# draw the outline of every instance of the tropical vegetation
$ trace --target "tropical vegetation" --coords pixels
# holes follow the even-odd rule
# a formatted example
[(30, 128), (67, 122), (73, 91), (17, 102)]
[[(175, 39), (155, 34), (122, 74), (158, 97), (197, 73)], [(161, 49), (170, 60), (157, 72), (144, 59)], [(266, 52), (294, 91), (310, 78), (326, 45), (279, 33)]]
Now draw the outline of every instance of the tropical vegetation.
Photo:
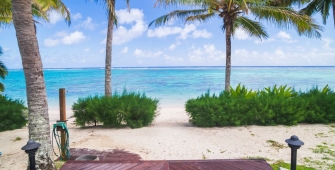
[[(8, 71), (6, 67), (2, 61), (0, 59), (0, 77), (1, 79), (5, 79), (5, 77), (8, 73)], [(0, 82), (0, 92), (3, 92), (5, 88), (3, 83)], [(2, 48), (0, 45), (0, 57), (3, 53)]]
[[(12, 5), (8, 5), (8, 0), (0, 1), (11, 8), (3, 8), (0, 13), (1, 23), (6, 25), (11, 23), (13, 21), (16, 33), (17, 40), (22, 61), (26, 84), (27, 100), (29, 113), (28, 116), (28, 121), (29, 139), (32, 139), (41, 144), (36, 154), (36, 169), (55, 169), (50, 136), (50, 131), (48, 109), (48, 105), (45, 86), (43, 68), (38, 43), (36, 36), (35, 23), (33, 16), (45, 16), (50, 10), (54, 10), (67, 13), (69, 17), (69, 12), (60, 0), (52, 0), (48, 1), (44, 0), (13, 0), (9, 1)], [(36, 11), (38, 15), (34, 15)]]
[[(71, 23), (70, 12), (65, 5), (61, 0), (32, 0), (31, 7), (32, 13), (35, 18), (41, 19), (46, 21), (49, 22), (49, 14), (51, 11), (55, 11), (62, 15), (65, 19), (65, 21), (69, 24)], [(4, 27), (4, 26), (12, 24), (13, 22), (12, 7), (11, 0), (1, 0), (0, 4), (1, 8), (0, 13), (0, 26)]]
[(132, 128), (139, 128), (151, 124), (156, 114), (157, 106), (159, 101), (148, 97), (143, 93), (128, 92), (125, 90), (120, 94), (116, 92), (111, 96), (90, 96), (83, 98), (79, 98), (77, 102), (73, 104), (72, 108), (74, 112), (75, 121), (77, 125), (82, 126), (90, 125), (100, 123), (106, 127), (119, 127), (123, 125), (128, 126)]
[(335, 122), (335, 92), (329, 89), (328, 85), (323, 88), (324, 89), (313, 88), (306, 92), (298, 92), (290, 87), (284, 86), (277, 86), (265, 88), (262, 90), (257, 91), (249, 90), (243, 86), (239, 85), (234, 89), (232, 87), (230, 93), (223, 91), (218, 95), (212, 94), (208, 91), (195, 99), (188, 100), (185, 105), (187, 114), (188, 113), (191, 121), (194, 125), (202, 127), (240, 126), (245, 125), (295, 125), (299, 123), (331, 123)]
[(230, 88), (231, 64), (231, 38), (237, 29), (243, 30), (251, 36), (259, 38), (267, 38), (268, 36), (264, 28), (260, 22), (249, 19), (246, 15), (250, 14), (258, 20), (264, 20), (280, 28), (290, 28), (292, 27), (296, 29), (299, 35), (303, 34), (309, 37), (315, 37), (319, 38), (320, 36), (321, 27), (316, 24), (309, 16), (298, 12), (289, 6), (279, 5), (273, 5), (273, 3), (278, 1), (244, 0), (156, 0), (156, 6), (162, 6), (181, 5), (195, 7), (199, 7), (199, 9), (181, 10), (176, 10), (171, 12), (156, 19), (149, 24), (149, 28), (152, 25), (159, 26), (167, 23), (173, 19), (178, 18), (187, 22), (193, 22), (197, 21), (201, 22), (205, 22), (215, 17), (219, 17), (222, 24), (222, 30), (225, 31), (226, 51), (226, 60), (225, 83), (225, 91), (229, 92)]
[[(101, 0), (104, 5), (104, 8), (106, 8), (108, 17), (107, 37), (106, 40), (106, 48), (105, 67), (105, 96), (111, 96), (112, 89), (111, 84), (112, 86), (112, 76), (111, 78), (112, 71), (111, 67), (112, 61), (112, 43), (113, 35), (114, 25), (117, 26), (117, 18), (115, 10), (115, 0)], [(125, 0), (127, 5), (128, 10), (130, 10), (129, 4), (129, 0)], [(100, 0), (94, 0), (97, 2)]]
[(12, 130), (16, 129), (21, 128), (26, 125), (27, 121), (24, 115), (22, 114), (25, 112), (23, 112), (26, 108), (22, 100), (14, 100), (10, 98), (7, 96), (0, 95), (0, 120), (0, 132), (8, 130)]
[(322, 18), (323, 24), (326, 24), (326, 22), (332, 7), (333, 14), (334, 28), (335, 26), (335, 0), (313, 0), (309, 2), (307, 6), (300, 11), (306, 14), (311, 16), (312, 15), (316, 13), (320, 13)]

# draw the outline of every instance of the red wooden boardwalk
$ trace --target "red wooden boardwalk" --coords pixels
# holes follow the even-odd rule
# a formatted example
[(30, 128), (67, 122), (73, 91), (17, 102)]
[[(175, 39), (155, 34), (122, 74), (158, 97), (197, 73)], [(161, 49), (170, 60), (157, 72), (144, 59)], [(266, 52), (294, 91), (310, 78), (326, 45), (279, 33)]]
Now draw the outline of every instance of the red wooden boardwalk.
[(60, 170), (272, 170), (271, 166), (264, 160), (234, 160), (220, 159), (218, 160), (185, 160), (171, 161), (167, 160), (161, 161), (142, 161), (130, 163), (128, 162), (124, 162), (116, 163), (118, 162), (98, 161), (75, 161), (71, 160), (66, 162)]
[[(133, 154), (122, 150), (101, 151), (84, 149), (70, 149), (71, 154), (71, 158), (62, 166), (61, 170), (272, 170), (271, 166), (264, 160), (258, 159), (228, 159), (206, 160), (171, 160), (151, 161), (139, 160), (141, 159), (137, 154)], [(78, 158), (80, 155), (94, 155), (98, 156), (99, 160), (91, 161), (75, 161), (74, 159)]]

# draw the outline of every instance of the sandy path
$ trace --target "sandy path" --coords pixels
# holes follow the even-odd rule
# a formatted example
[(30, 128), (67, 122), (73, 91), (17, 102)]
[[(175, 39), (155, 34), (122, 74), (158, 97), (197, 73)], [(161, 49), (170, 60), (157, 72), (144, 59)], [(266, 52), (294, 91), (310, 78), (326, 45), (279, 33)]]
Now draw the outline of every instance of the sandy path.
[[(68, 126), (70, 134), (70, 148), (88, 148), (100, 150), (104, 150), (117, 148), (122, 149), (139, 154), (144, 159), (156, 160), (197, 159), (227, 159), (253, 157), (258, 156), (267, 158), (273, 161), (281, 159), (290, 163), (290, 148), (286, 147), (285, 139), (289, 138), (292, 135), (297, 135), (305, 144), (298, 152), (299, 164), (303, 164), (303, 158), (308, 157), (313, 160), (321, 160), (322, 154), (314, 154), (310, 148), (314, 148), (324, 142), (330, 145), (335, 143), (335, 129), (329, 125), (301, 125), (289, 127), (285, 126), (272, 126), (268, 127), (256, 126), (236, 127), (214, 128), (197, 128), (188, 123), (188, 117), (183, 108), (162, 108), (151, 126), (138, 129), (110, 129), (98, 127), (82, 128), (75, 127), (73, 123), (74, 119), (69, 119)], [(4, 132), (0, 132), (0, 151), (3, 152), (1, 169), (21, 169), (25, 167), (27, 162), (27, 156), (21, 149), (28, 139), (28, 135), (27, 128), (17, 130)], [(265, 141), (270, 140), (276, 141), (285, 146), (283, 149), (276, 149)], [(17, 137), (21, 137), (22, 141), (12, 141)]]

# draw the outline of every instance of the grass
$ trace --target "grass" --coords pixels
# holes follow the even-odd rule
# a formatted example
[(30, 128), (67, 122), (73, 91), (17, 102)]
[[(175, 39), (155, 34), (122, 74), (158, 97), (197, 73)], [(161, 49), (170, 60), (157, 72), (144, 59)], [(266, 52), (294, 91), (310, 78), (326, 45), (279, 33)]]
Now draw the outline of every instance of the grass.
[(316, 160), (312, 160), (312, 158), (310, 157), (306, 157), (303, 159), (304, 163), (308, 165), (308, 166), (312, 166), (318, 169), (335, 169), (335, 157), (334, 144), (327, 144), (326, 142), (322, 142), (322, 144), (320, 145), (318, 145), (314, 148), (308, 148), (312, 150), (313, 154), (314, 153), (320, 158)]
[(205, 160), (208, 158), (202, 153), (202, 158)]
[(55, 161), (55, 163), (56, 169), (60, 169), (66, 162), (67, 161), (58, 160), (60, 161)]
[[(283, 162), (285, 161), (280, 160), (278, 161), (274, 162), (276, 163), (271, 164), (271, 166), (274, 170), (278, 170), (280, 167), (288, 169), (290, 169), (291, 164), (287, 163)], [(302, 165), (297, 165), (296, 169), (299, 170), (316, 170), (315, 168), (309, 167)]]
[(16, 142), (14, 141), (19, 141), (23, 139), (21, 137), (17, 137), (12, 141)]
[(275, 148), (277, 150), (282, 149), (286, 147), (284, 144), (279, 144), (281, 143), (272, 140), (268, 140), (265, 142), (270, 143), (271, 147)]
[(257, 156), (247, 156), (246, 159), (263, 159), (267, 161), (271, 161), (271, 159), (265, 157)]

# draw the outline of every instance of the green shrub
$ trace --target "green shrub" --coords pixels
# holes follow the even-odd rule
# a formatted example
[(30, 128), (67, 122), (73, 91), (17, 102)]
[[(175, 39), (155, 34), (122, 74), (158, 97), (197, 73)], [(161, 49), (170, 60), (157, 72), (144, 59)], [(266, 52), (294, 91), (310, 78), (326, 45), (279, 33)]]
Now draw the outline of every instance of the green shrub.
[(26, 108), (23, 101), (15, 99), (15, 100), (12, 99), (7, 96), (0, 95), (0, 132), (2, 131), (18, 129), (21, 128), (26, 125), (27, 121), (23, 115), (23, 110), (27, 109)]
[(76, 124), (80, 126), (85, 126), (85, 124), (88, 124), (97, 123), (98, 115), (96, 111), (92, 109), (90, 110), (89, 104), (93, 103), (93, 101), (99, 100), (99, 97), (97, 96), (91, 97), (93, 96), (89, 96), (85, 98), (79, 98), (76, 103), (73, 104), (72, 109), (74, 112), (74, 116), (76, 119)]
[(110, 97), (100, 96), (82, 98), (78, 99), (77, 103), (73, 103), (74, 116), (76, 119), (76, 124), (80, 126), (84, 126), (87, 124), (91, 124), (96, 121), (101, 122), (104, 126), (111, 127), (118, 127), (124, 124), (133, 128), (137, 128), (149, 125), (153, 121), (155, 114), (157, 108), (158, 100), (149, 98), (144, 94), (132, 92), (128, 92), (125, 90), (120, 94), (116, 92)]
[(321, 90), (316, 87), (312, 89), (305, 93), (301, 93), (301, 98), (305, 100), (305, 110), (306, 114), (305, 118), (303, 122), (308, 123), (328, 123), (335, 122), (335, 93), (329, 89), (328, 85)]
[(208, 89), (206, 93), (195, 99), (191, 99), (186, 102), (185, 106), (190, 118), (190, 120), (194, 125), (202, 127), (227, 126), (258, 125), (275, 125), (279, 124), (286, 125), (295, 125), (302, 122), (311, 123), (326, 123), (335, 122), (335, 94), (326, 86), (323, 90), (313, 89), (305, 93), (299, 93), (294, 90), (285, 86), (277, 86), (265, 88), (260, 91), (252, 91), (239, 84), (235, 89), (231, 88), (230, 93), (222, 92), (217, 97), (215, 94), (211, 95)]

